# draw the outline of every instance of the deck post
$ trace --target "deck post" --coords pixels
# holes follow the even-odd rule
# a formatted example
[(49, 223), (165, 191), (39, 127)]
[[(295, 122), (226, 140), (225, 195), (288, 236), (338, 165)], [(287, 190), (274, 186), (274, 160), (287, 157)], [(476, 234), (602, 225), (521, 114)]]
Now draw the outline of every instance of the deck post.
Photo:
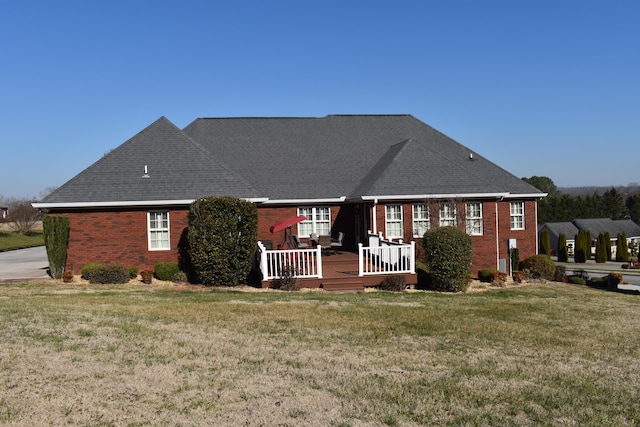
[(364, 276), (364, 270), (363, 266), (364, 264), (363, 245), (360, 241), (360, 243), (358, 243), (358, 251), (359, 267), (359, 271), (358, 276), (360, 277)]
[(260, 255), (260, 267), (262, 279), (262, 281), (266, 281), (267, 280), (268, 270), (268, 264), (266, 250), (265, 246), (259, 241), (257, 241)]
[(318, 245), (316, 249), (317, 270), (318, 278), (322, 279), (323, 278), (322, 265), (322, 247)]
[(410, 270), (412, 274), (415, 274), (416, 273), (415, 268), (415, 241), (413, 240), (409, 243), (411, 244), (410, 263)]

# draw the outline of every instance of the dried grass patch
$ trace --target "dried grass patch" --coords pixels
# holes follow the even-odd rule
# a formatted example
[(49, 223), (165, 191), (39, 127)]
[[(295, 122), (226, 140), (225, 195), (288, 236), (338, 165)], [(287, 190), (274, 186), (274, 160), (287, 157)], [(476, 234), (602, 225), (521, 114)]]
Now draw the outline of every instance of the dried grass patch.
[(503, 425), (507, 424), (632, 425), (640, 419), (637, 403), (640, 380), (640, 324), (637, 297), (566, 285), (536, 285), (478, 293), (450, 295), (424, 292), (395, 294), (384, 292), (343, 294), (192, 289), (168, 284), (105, 286), (30, 283), (0, 285), (0, 424), (19, 425), (386, 425)]

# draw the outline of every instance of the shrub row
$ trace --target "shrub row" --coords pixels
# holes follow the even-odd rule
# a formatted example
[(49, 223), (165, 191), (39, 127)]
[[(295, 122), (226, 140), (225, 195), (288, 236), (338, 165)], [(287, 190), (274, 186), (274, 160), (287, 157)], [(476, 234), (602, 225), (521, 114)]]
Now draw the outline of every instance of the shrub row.
[[(93, 284), (112, 284), (127, 283), (128, 281), (137, 277), (139, 271), (137, 267), (128, 268), (119, 264), (90, 263), (83, 266), (81, 270), (81, 276)], [(155, 265), (155, 270), (144, 270), (140, 272), (143, 282), (149, 284), (154, 276), (159, 280), (168, 281), (177, 281), (182, 282), (186, 281), (186, 276), (179, 268), (178, 263), (174, 262), (162, 262)]]

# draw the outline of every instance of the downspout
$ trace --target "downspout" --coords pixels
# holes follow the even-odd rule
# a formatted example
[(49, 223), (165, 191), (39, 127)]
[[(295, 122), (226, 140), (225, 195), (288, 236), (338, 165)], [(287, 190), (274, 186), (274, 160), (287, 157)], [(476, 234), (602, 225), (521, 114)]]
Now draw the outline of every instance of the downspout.
[(495, 204), (495, 208), (496, 234), (496, 269), (499, 269), (499, 260), (500, 256), (499, 251), (499, 220), (498, 207), (499, 209), (498, 203), (500, 203), (496, 200)]
[(539, 254), (539, 243), (538, 222), (538, 202), (539, 201), (535, 200), (535, 229), (536, 243), (535, 254)]
[(373, 200), (372, 211), (372, 223), (373, 221), (372, 232), (374, 234), (378, 234), (377, 227), (376, 208), (378, 202), (377, 198)]

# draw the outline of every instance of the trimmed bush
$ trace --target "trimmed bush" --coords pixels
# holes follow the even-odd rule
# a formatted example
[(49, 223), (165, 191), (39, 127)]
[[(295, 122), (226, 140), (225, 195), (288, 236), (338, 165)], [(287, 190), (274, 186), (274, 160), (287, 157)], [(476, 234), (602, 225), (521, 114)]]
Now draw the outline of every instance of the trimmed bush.
[(618, 233), (617, 240), (616, 261), (625, 262), (629, 262), (629, 250), (627, 241), (625, 233)]
[(147, 284), (151, 284), (154, 274), (153, 270), (147, 269), (140, 271), (141, 278), (143, 283)]
[(176, 274), (180, 272), (179, 266), (177, 262), (173, 262), (167, 261), (169, 262), (160, 262), (155, 265), (154, 273), (155, 277), (159, 280), (166, 281), (172, 281), (176, 275)]
[(586, 230), (579, 230), (578, 234), (575, 237), (575, 252), (574, 259), (576, 263), (584, 263), (591, 258), (591, 238), (590, 233)]
[(66, 269), (62, 275), (62, 278), (63, 282), (68, 283), (72, 282), (74, 276), (72, 272)]
[(555, 280), (555, 265), (551, 258), (546, 255), (534, 255), (525, 259), (522, 263), (521, 268), (529, 279)]
[(472, 240), (470, 236), (458, 228), (450, 226), (445, 226), (428, 230), (424, 235), (423, 246), (426, 257), (426, 261), (432, 281), (432, 285), (435, 290), (454, 292), (465, 291), (471, 282), (472, 277), (470, 269), (472, 257)]
[(382, 280), (378, 286), (378, 289), (387, 291), (396, 292), (403, 292), (405, 289), (405, 279), (403, 276), (395, 275), (391, 275), (386, 277)]
[(69, 233), (69, 218), (64, 216), (44, 215), (42, 219), (44, 239), (49, 265), (51, 275), (54, 279), (58, 279), (62, 278), (66, 262)]
[(492, 279), (493, 272), (497, 270), (494, 269), (482, 269), (478, 271), (478, 277), (479, 281), (487, 283), (490, 283)]
[(558, 239), (558, 252), (557, 256), (558, 262), (567, 262), (568, 260), (568, 250), (567, 245), (566, 236), (564, 233), (560, 233)]
[(139, 269), (136, 267), (130, 267), (129, 270), (129, 275), (130, 279), (134, 279), (137, 278), (138, 273)]
[(129, 271), (127, 267), (117, 264), (91, 264), (91, 268), (87, 268), (83, 267), (83, 277), (93, 284), (118, 284), (127, 283), (129, 280)]
[(554, 280), (557, 282), (567, 282), (566, 269), (564, 266), (558, 266), (555, 266)]
[(510, 252), (511, 266), (512, 270), (517, 270), (520, 262), (519, 255), (519, 250), (516, 246), (515, 248), (511, 248)]
[(197, 200), (191, 204), (189, 213), (188, 244), (188, 254), (195, 273), (199, 279), (204, 285), (233, 286), (245, 281), (251, 270), (257, 245), (257, 209), (254, 203), (230, 197), (210, 197)]
[(89, 280), (89, 278), (94, 270), (99, 267), (103, 265), (104, 264), (98, 263), (90, 263), (83, 265), (81, 268), (81, 275), (83, 279)]
[(540, 237), (540, 254), (543, 254), (549, 256), (551, 255), (550, 234), (548, 229), (545, 229), (541, 232)]
[(526, 278), (525, 273), (519, 270), (516, 270), (512, 272), (512, 277), (515, 283), (521, 283), (525, 281)]
[(605, 263), (607, 260), (607, 248), (605, 240), (605, 236), (603, 233), (599, 233), (596, 244), (596, 252), (595, 259), (596, 263)]

